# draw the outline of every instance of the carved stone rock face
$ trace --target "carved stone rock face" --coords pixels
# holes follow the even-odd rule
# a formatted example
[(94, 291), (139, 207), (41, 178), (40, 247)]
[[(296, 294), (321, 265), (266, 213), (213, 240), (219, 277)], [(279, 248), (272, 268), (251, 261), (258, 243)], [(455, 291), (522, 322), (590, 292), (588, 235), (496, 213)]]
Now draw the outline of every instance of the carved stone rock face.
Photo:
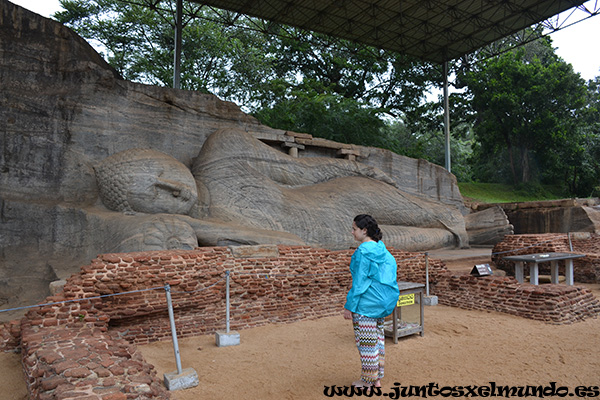
[(195, 181), (190, 171), (180, 162), (172, 157), (161, 152), (149, 149), (129, 149), (106, 158), (95, 168), (97, 182), (101, 199), (104, 205), (110, 210), (124, 212), (160, 213), (181, 214), (187, 215), (197, 203), (198, 197)]
[(169, 249), (181, 249), (190, 250), (198, 247), (198, 241), (194, 229), (182, 217), (175, 215), (138, 215), (129, 217), (121, 216), (124, 220), (120, 223), (112, 225), (113, 234), (123, 239), (117, 245), (114, 251), (119, 252), (160, 250)]
[(468, 245), (468, 239), (463, 218), (459, 211), (443, 204), (409, 194), (396, 187), (393, 179), (379, 169), (359, 162), (341, 159), (319, 157), (293, 158), (267, 145), (240, 129), (223, 129), (213, 133), (205, 142), (192, 167), (192, 173), (204, 192), (202, 196), (208, 218), (253, 228), (285, 232), (296, 235), (308, 244), (333, 249), (343, 249), (355, 244), (350, 232), (353, 216), (363, 213), (372, 214), (382, 229), (386, 245), (409, 250)]

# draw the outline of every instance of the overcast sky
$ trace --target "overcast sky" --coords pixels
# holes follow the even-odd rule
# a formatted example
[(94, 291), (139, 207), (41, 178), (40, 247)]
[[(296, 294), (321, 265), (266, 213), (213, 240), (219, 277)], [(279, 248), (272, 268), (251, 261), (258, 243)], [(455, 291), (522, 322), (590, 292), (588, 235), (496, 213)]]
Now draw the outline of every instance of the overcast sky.
[[(568, 62), (572, 64), (575, 71), (580, 73), (583, 79), (588, 80), (600, 75), (600, 16), (596, 16), (559, 31), (552, 34), (553, 43), (558, 55)], [(46, 17), (50, 17), (53, 13), (62, 9), (58, 0), (8, 0), (14, 3)], [(589, 8), (593, 10), (595, 0), (591, 0), (584, 4), (589, 4)]]

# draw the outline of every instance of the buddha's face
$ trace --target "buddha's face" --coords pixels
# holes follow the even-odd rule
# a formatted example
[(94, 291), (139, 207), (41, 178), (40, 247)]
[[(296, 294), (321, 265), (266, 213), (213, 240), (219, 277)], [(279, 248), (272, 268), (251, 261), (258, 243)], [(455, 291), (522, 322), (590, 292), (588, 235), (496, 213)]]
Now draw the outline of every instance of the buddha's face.
[(149, 213), (159, 213), (188, 214), (192, 207), (198, 200), (194, 179), (189, 170), (182, 164), (175, 160), (154, 160), (146, 164), (145, 169), (136, 173), (127, 194), (129, 204), (134, 211)]
[(116, 211), (131, 211), (147, 213), (157, 213), (188, 214), (198, 200), (198, 196), (195, 181), (190, 171), (182, 163), (167, 155), (153, 150), (139, 149), (133, 149), (113, 155), (104, 160), (100, 166), (96, 169), (97, 179), (102, 200), (107, 207)]

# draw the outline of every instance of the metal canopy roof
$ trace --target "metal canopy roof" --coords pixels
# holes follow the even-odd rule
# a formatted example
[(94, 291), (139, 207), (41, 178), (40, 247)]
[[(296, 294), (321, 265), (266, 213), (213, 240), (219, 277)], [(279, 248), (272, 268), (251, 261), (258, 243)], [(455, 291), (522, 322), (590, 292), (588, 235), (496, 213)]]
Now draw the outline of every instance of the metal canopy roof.
[(585, 2), (581, 0), (382, 0), (189, 0), (195, 3), (207, 5), (349, 40), (380, 48), (413, 56), (426, 61), (441, 63), (461, 56)]

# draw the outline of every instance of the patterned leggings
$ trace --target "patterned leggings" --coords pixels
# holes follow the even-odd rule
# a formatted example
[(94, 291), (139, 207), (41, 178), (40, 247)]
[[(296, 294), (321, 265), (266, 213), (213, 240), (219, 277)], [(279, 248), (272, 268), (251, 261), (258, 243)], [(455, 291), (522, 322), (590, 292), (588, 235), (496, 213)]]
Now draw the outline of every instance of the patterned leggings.
[(367, 384), (373, 384), (379, 379), (383, 378), (384, 374), (385, 351), (384, 347), (385, 341), (383, 326), (384, 322), (383, 318), (377, 319), (368, 317), (353, 313), (352, 317), (356, 344), (360, 355), (362, 368), (361, 376), (361, 380)]

